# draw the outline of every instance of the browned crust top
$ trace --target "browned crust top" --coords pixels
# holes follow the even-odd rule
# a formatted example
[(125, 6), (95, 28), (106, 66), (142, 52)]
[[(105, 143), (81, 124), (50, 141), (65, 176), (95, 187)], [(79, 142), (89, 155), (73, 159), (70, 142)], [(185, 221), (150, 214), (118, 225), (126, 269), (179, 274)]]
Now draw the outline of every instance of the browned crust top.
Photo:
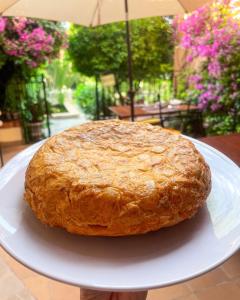
[(98, 235), (123, 235), (143, 233), (163, 227), (170, 226), (193, 216), (206, 200), (211, 187), (211, 180), (210, 171), (202, 156), (191, 142), (182, 136), (167, 130), (145, 124), (117, 121), (99, 121), (87, 123), (65, 131), (47, 140), (34, 156), (30, 163), (26, 173), (25, 198), (39, 219), (44, 223), (54, 226), (65, 227), (68, 231), (81, 234)]

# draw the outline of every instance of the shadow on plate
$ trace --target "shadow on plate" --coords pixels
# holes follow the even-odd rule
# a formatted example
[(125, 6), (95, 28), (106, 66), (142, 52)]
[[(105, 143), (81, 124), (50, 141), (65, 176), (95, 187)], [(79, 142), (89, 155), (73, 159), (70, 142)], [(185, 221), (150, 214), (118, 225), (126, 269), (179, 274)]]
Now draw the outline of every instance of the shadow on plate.
[(121, 263), (121, 267), (125, 263), (138, 263), (142, 261), (151, 260), (157, 257), (167, 255), (171, 252), (176, 251), (180, 248), (183, 247), (193, 239), (197, 237), (209, 221), (209, 215), (206, 206), (193, 218), (172, 227), (160, 229), (159, 231), (150, 233), (143, 235), (124, 237), (91, 237), (75, 235), (69, 233), (62, 229), (48, 227), (42, 224), (36, 219), (31, 210), (24, 202), (23, 204), (25, 207), (21, 226), (23, 226), (26, 234), (30, 236), (33, 242), (41, 245), (41, 251), (46, 250), (49, 254), (60, 255), (65, 257), (73, 261), (79, 258), (81, 260), (87, 257), (97, 261), (101, 261), (107, 263)]

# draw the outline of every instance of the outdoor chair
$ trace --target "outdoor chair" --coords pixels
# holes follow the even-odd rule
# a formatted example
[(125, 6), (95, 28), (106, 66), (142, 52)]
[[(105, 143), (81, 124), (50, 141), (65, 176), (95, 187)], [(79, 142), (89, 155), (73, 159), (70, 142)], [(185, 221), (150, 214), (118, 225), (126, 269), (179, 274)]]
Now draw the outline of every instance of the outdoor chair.
[(162, 125), (163, 127), (172, 128), (177, 130), (184, 134), (194, 137), (200, 137), (205, 136), (205, 130), (203, 124), (203, 119), (201, 111), (197, 110), (192, 110), (190, 105), (194, 105), (193, 101), (188, 101), (187, 104), (187, 110), (183, 110), (183, 111), (180, 110), (173, 113), (167, 114), (162, 114), (161, 118), (162, 120)]
[(161, 113), (162, 105), (160, 97), (160, 94), (158, 94), (157, 97), (157, 102), (154, 103), (157, 104), (159, 109), (159, 116), (157, 117), (153, 117), (141, 119), (137, 120), (137, 122), (150, 124), (153, 125), (159, 125), (163, 127), (164, 127), (162, 115)]
[(159, 118), (146, 118), (148, 119), (137, 120), (138, 123), (144, 123), (154, 125), (161, 125), (161, 122)]
[(162, 127), (167, 128), (171, 128), (180, 131), (182, 131), (182, 121), (181, 112), (173, 112), (175, 113), (166, 114), (162, 114)]
[(197, 110), (195, 111), (191, 111), (190, 109), (190, 105), (193, 104), (191, 100), (189, 101), (188, 102), (188, 110), (183, 114), (182, 115), (182, 121), (181, 130), (184, 134), (189, 135), (193, 137), (202, 137), (206, 135), (205, 130), (203, 123), (203, 117), (201, 111)]

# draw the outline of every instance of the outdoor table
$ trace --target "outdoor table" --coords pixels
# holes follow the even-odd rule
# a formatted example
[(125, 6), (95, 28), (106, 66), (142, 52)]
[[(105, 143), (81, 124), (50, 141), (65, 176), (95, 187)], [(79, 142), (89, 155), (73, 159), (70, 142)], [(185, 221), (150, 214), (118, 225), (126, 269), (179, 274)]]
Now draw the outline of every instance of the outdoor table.
[(240, 166), (240, 134), (235, 133), (237, 134), (233, 134), (218, 136), (213, 136), (201, 138), (199, 140), (210, 145), (211, 146), (222, 152), (235, 162), (237, 164)]
[[(193, 105), (182, 104), (178, 105), (172, 105), (164, 106), (161, 108), (161, 112), (160, 112), (159, 105), (145, 105), (141, 106), (135, 105), (134, 109), (134, 113), (135, 117), (139, 117), (152, 116), (158, 115), (161, 113), (161, 115), (168, 115), (185, 112), (190, 111), (199, 111), (197, 105)], [(119, 117), (119, 119), (127, 119), (131, 117), (131, 107), (128, 105), (124, 105), (122, 106), (113, 106), (109, 107), (110, 112), (111, 111)]]

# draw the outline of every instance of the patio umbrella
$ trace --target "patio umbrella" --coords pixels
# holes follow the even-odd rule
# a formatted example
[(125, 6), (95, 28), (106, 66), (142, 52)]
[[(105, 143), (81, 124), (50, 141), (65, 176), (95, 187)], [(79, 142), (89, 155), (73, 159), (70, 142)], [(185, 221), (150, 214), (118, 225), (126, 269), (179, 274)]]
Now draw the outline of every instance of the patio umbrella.
[(22, 16), (46, 19), (58, 21), (66, 21), (87, 26), (97, 26), (109, 23), (121, 21), (125, 20), (126, 24), (126, 37), (128, 56), (128, 68), (129, 90), (129, 94), (131, 106), (131, 118), (134, 122), (134, 95), (132, 69), (132, 60), (130, 34), (129, 20), (157, 16), (167, 16), (181, 14), (190, 12), (210, 1), (208, 0), (125, 0), (55, 0), (0, 0), (0, 12), (2, 16)]

